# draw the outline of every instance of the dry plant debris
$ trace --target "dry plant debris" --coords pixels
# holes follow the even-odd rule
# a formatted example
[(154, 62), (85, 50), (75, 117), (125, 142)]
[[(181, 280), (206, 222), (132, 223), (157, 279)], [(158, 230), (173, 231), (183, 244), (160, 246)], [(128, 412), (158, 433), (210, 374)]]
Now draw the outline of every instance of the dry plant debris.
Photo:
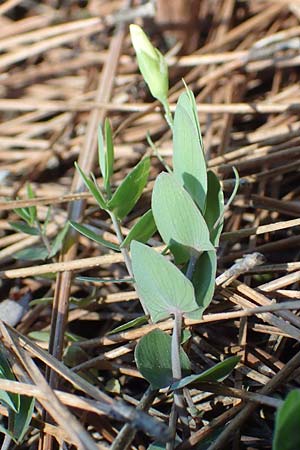
[[(229, 197), (234, 185), (232, 165), (239, 171), (240, 179), (238, 194), (225, 213), (225, 224), (218, 252), (218, 281), (213, 301), (201, 320), (185, 320), (192, 332), (186, 348), (196, 372), (201, 372), (228, 355), (241, 355), (241, 364), (222, 385), (209, 383), (190, 391), (191, 404), (196, 410), (190, 425), (191, 433), (177, 446), (178, 450), (197, 448), (267, 449), (271, 446), (275, 409), (291, 389), (299, 387), (300, 288), (299, 235), (300, 99), (299, 83), (300, 47), (300, 3), (295, 1), (249, 0), (202, 0), (197, 8), (192, 49), (187, 50), (188, 28), (174, 35), (185, 43), (182, 47), (150, 2), (95, 1), (35, 1), (7, 0), (0, 5), (0, 67), (1, 71), (0, 128), (0, 247), (1, 301), (30, 299), (27, 312), (13, 329), (1, 322), (0, 336), (17, 381), (0, 380), (0, 389), (36, 397), (36, 410), (23, 446), (50, 450), (56, 441), (80, 448), (146, 449), (151, 441), (164, 433), (170, 410), (168, 393), (150, 393), (135, 365), (133, 353), (137, 341), (153, 328), (171, 330), (172, 320), (112, 333), (116, 327), (140, 316), (142, 312), (131, 284), (106, 282), (91, 284), (78, 280), (77, 275), (93, 276), (108, 280), (127, 277), (122, 255), (107, 251), (82, 236), (69, 232), (69, 245), (51, 260), (27, 261), (23, 255), (40, 242), (40, 236), (27, 235), (9, 225), (18, 219), (14, 209), (36, 205), (40, 221), (49, 220), (46, 237), (51, 241), (68, 220), (78, 221), (83, 218), (107, 240), (116, 243), (114, 234), (106, 215), (100, 212), (90, 194), (85, 192), (73, 164), (77, 160), (86, 173), (95, 169), (97, 125), (109, 115), (115, 135), (116, 169), (114, 184), (118, 184), (142, 155), (151, 152), (146, 139), (147, 131), (158, 144), (159, 154), (168, 163), (171, 157), (171, 139), (159, 105), (151, 98), (138, 70), (128, 31), (127, 20), (143, 24), (153, 41), (167, 56), (170, 72), (170, 100), (172, 109), (183, 89), (182, 76), (195, 94), (209, 167), (222, 179), (223, 188)], [(153, 156), (149, 188), (121, 230), (126, 235), (137, 217), (148, 209), (151, 183), (163, 168)], [(237, 260), (257, 251), (264, 256), (263, 264), (248, 266), (235, 273), (226, 272)], [(29, 180), (36, 197), (28, 200), (26, 184)], [(8, 410), (2, 406), (3, 424)], [(142, 415), (136, 407), (150, 412)], [(162, 245), (156, 235), (154, 245)]]

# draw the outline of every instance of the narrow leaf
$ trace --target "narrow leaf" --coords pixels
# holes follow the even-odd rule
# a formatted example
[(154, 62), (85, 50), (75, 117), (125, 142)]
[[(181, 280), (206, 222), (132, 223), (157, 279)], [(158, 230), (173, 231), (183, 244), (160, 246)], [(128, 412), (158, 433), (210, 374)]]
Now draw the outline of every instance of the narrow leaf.
[(177, 182), (173, 175), (165, 173), (161, 173), (156, 180), (153, 191), (152, 198), (152, 209), (157, 228), (163, 239), (174, 255), (177, 263), (182, 263), (187, 261), (193, 254), (214, 249), (210, 241), (209, 232), (208, 228), (204, 219), (188, 192)]
[(224, 198), (222, 189), (219, 181), (216, 175), (212, 171), (208, 171), (208, 186), (206, 207), (204, 217), (208, 226), (210, 233), (210, 237), (211, 241), (216, 248), (218, 246), (221, 233), (223, 227), (224, 203)]
[(217, 266), (217, 258), (216, 251), (214, 250), (212, 251), (204, 252), (199, 258), (196, 265), (192, 278), (192, 283), (194, 287), (196, 300), (199, 308), (197, 311), (189, 313), (188, 317), (192, 319), (201, 319), (202, 315), (205, 310), (209, 305), (213, 297), (215, 286), (215, 282)]
[(143, 315), (143, 316), (138, 317), (130, 321), (115, 328), (108, 333), (106, 334), (109, 335), (117, 333), (139, 326), (146, 324), (148, 321), (148, 320), (147, 316)]
[(99, 235), (94, 232), (89, 228), (81, 224), (75, 223), (77, 222), (69, 221), (70, 225), (77, 231), (86, 237), (98, 243), (99, 244), (109, 248), (115, 251), (120, 251), (119, 246), (112, 243), (104, 239)]
[(150, 168), (150, 159), (151, 158), (147, 157), (142, 159), (124, 179), (121, 184), (114, 193), (112, 199), (108, 202), (107, 207), (109, 210), (115, 213), (117, 217), (121, 220), (131, 211), (142, 194), (143, 190), (146, 185), (148, 179)]
[(49, 258), (50, 258), (54, 257), (61, 248), (64, 240), (67, 234), (69, 227), (69, 223), (67, 223), (60, 231), (57, 235), (53, 242), (51, 246), (51, 251), (49, 254)]
[(34, 407), (35, 403), (35, 399), (31, 397), (23, 396), (22, 394), (20, 404), (20, 409), (18, 413), (12, 413), (11, 418), (12, 425), (11, 426), (11, 431), (14, 439), (16, 443), (21, 443), (29, 427), (32, 417)]
[(276, 415), (274, 438), (272, 450), (295, 450), (300, 448), (300, 436), (299, 429), (300, 407), (300, 390), (292, 390), (288, 395), (285, 400), (283, 404), (279, 409)]
[[(143, 376), (150, 384), (152, 389), (161, 389), (170, 386), (173, 380), (172, 372), (171, 351), (171, 337), (166, 332), (156, 329), (141, 338), (135, 349), (135, 359), (138, 369)], [(190, 372), (190, 362), (187, 355), (181, 347), (180, 349), (180, 360), (183, 373), (186, 374)]]
[(75, 163), (75, 166), (78, 171), (79, 172), (82, 179), (87, 188), (93, 196), (97, 202), (101, 209), (106, 209), (106, 203), (101, 193), (99, 188), (91, 179), (87, 177), (77, 163)]
[(147, 242), (153, 235), (157, 230), (153, 215), (151, 208), (138, 220), (124, 240), (121, 247), (128, 247), (133, 239), (143, 243)]
[(190, 91), (182, 93), (179, 99), (175, 111), (173, 133), (173, 162), (174, 174), (177, 179), (185, 188), (189, 193), (201, 211), (204, 211), (206, 201), (207, 185), (207, 173), (205, 157), (203, 152), (201, 134), (198, 119), (195, 115), (194, 108), (193, 95)]
[(48, 251), (45, 247), (44, 245), (36, 245), (36, 246), (25, 248), (13, 254), (13, 258), (23, 260), (27, 261), (44, 260), (48, 259)]
[(110, 123), (108, 119), (106, 119), (105, 122), (105, 132), (106, 152), (106, 185), (110, 185), (109, 184), (110, 179), (113, 174), (114, 153), (114, 147), (113, 142), (112, 131)]
[[(16, 412), (20, 411), (19, 410), (20, 404), (20, 395), (18, 394), (10, 393), (3, 390), (0, 390), (0, 401), (12, 410)], [(6, 358), (3, 353), (2, 354), (3, 350), (0, 346), (0, 378), (2, 379), (11, 380), (15, 381), (15, 377)]]
[(24, 221), (30, 225), (31, 216), (30, 215), (28, 208), (17, 208), (13, 210), (15, 211), (14, 212), (20, 216)]
[(103, 135), (102, 128), (101, 124), (99, 124), (98, 129), (98, 160), (101, 172), (104, 181), (104, 183), (107, 177), (106, 157), (106, 154), (104, 140)]
[(194, 291), (192, 284), (177, 267), (156, 251), (149, 247), (136, 241), (132, 241), (131, 246), (132, 268), (139, 295), (143, 303), (149, 311), (153, 321), (156, 322), (178, 312), (184, 313), (192, 311), (198, 308), (195, 298)]
[[(30, 225), (33, 225), (36, 219), (37, 215), (37, 210), (36, 206), (31, 206), (27, 208), (30, 216)], [(27, 183), (27, 195), (29, 199), (31, 199), (35, 198), (35, 196), (34, 192), (30, 183)]]
[(14, 230), (27, 234), (35, 236), (39, 235), (39, 230), (36, 228), (31, 226), (24, 222), (21, 222), (18, 221), (14, 222), (9, 222), (9, 224)]
[(174, 390), (181, 389), (188, 385), (192, 383), (198, 382), (217, 381), (222, 381), (229, 376), (232, 371), (239, 362), (241, 358), (238, 356), (230, 357), (207, 370), (199, 374), (190, 375), (184, 378), (179, 381), (172, 384), (171, 388)]

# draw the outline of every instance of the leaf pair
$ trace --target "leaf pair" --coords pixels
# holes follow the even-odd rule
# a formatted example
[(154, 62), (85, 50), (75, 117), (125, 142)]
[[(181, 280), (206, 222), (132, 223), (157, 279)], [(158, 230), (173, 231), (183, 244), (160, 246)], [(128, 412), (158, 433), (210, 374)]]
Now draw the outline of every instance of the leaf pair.
[[(89, 178), (75, 162), (76, 169), (79, 171), (84, 183), (97, 202), (101, 209), (102, 209), (115, 214), (119, 220), (122, 220), (133, 208), (140, 197), (148, 179), (150, 168), (150, 157), (146, 157), (139, 162), (125, 178), (112, 196), (112, 197), (106, 200), (103, 195), (93, 175)], [(105, 158), (101, 163), (105, 168), (100, 169), (105, 172), (105, 184), (108, 185), (111, 172), (111, 165), (107, 163)]]

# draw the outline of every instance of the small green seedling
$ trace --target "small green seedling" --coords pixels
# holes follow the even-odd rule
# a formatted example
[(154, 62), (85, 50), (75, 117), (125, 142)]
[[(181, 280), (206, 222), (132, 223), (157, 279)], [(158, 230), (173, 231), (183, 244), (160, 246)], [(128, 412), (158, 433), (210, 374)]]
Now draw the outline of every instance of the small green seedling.
[[(168, 103), (168, 74), (167, 65), (161, 53), (153, 47), (146, 35), (137, 25), (130, 25), (130, 31), (140, 70), (153, 96), (161, 102), (165, 110), (167, 122), (173, 132), (173, 168), (157, 176), (152, 193), (151, 209), (138, 219), (125, 239), (121, 232), (121, 222), (133, 209), (143, 192), (148, 180), (150, 169), (150, 157), (144, 157), (130, 172), (117, 188), (113, 189), (114, 157), (112, 131), (108, 120), (104, 125), (104, 134), (100, 127), (98, 134), (99, 164), (103, 179), (103, 186), (99, 186), (93, 174), (88, 176), (76, 165), (85, 184), (101, 208), (110, 216), (119, 242), (117, 246), (106, 241), (88, 226), (71, 222), (71, 226), (82, 234), (114, 251), (122, 251), (130, 279), (134, 279), (135, 287), (145, 313), (140, 319), (136, 319), (112, 331), (119, 332), (144, 323), (148, 316), (153, 323), (169, 318), (173, 319), (172, 335), (158, 329), (152, 331), (141, 338), (135, 349), (135, 360), (138, 368), (153, 390), (167, 388), (174, 394), (174, 413), (170, 427), (173, 447), (180, 437), (176, 435), (176, 414), (180, 415), (182, 423), (186, 425), (186, 418), (182, 416), (184, 401), (181, 391), (191, 384), (207, 381), (220, 381), (227, 377), (239, 362), (239, 357), (228, 358), (200, 374), (193, 374), (188, 356), (182, 348), (184, 318), (200, 319), (213, 298), (217, 265), (216, 251), (222, 230), (225, 210), (223, 192), (218, 178), (212, 171), (208, 172), (194, 94), (186, 87), (178, 99), (173, 120)], [(146, 244), (157, 230), (167, 248), (162, 254)], [(158, 444), (149, 448), (165, 448)], [(154, 144), (148, 139), (152, 149)]]

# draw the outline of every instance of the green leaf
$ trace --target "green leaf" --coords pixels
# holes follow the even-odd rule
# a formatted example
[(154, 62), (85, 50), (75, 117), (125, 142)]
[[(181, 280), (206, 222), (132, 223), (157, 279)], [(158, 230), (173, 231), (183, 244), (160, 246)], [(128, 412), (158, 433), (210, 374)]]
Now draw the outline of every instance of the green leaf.
[(153, 321), (156, 322), (178, 312), (184, 313), (192, 311), (198, 308), (195, 298), (194, 289), (191, 283), (177, 267), (156, 251), (149, 247), (136, 241), (132, 241), (131, 246), (132, 268), (139, 296), (149, 312)]
[(94, 232), (89, 228), (81, 224), (75, 223), (77, 222), (69, 221), (70, 225), (77, 231), (86, 237), (98, 243), (99, 244), (109, 248), (115, 251), (120, 251), (119, 246), (112, 243), (104, 239), (99, 235)]
[[(20, 407), (20, 395), (18, 394), (10, 393), (3, 390), (0, 390), (0, 401), (13, 411), (18, 412)], [(4, 348), (0, 347), (0, 378), (5, 380), (11, 380), (15, 381), (15, 377), (5, 356), (4, 357), (3, 349)]]
[(26, 248), (15, 253), (13, 255), (14, 258), (17, 259), (28, 261), (42, 260), (46, 260), (48, 257), (48, 250), (43, 246), (45, 245), (37, 245), (37, 246)]
[(76, 280), (85, 282), (98, 283), (133, 283), (135, 279), (128, 277), (121, 279), (108, 278), (108, 277), (103, 278), (95, 277), (83, 276), (80, 276), (76, 277)]
[(205, 371), (200, 374), (196, 374), (190, 375), (184, 378), (179, 381), (172, 384), (171, 389), (174, 390), (181, 389), (188, 385), (192, 383), (198, 382), (217, 381), (222, 381), (229, 376), (232, 371), (239, 362), (241, 357), (237, 356), (234, 356), (228, 358)]
[(142, 315), (144, 316), (138, 317), (130, 321), (115, 328), (108, 333), (106, 334), (109, 335), (121, 332), (131, 328), (137, 327), (146, 324), (148, 321), (148, 319), (146, 315)]
[(78, 171), (79, 172), (82, 179), (87, 188), (93, 196), (97, 202), (101, 209), (106, 209), (106, 203), (97, 184), (87, 177), (75, 161), (75, 166)]
[(213, 251), (205, 252), (200, 256), (196, 264), (194, 272), (192, 278), (192, 283), (194, 287), (195, 291), (195, 295), (199, 310), (189, 313), (188, 317), (192, 319), (200, 319), (202, 315), (205, 310), (209, 305), (213, 297), (215, 286), (215, 282), (217, 266), (217, 257), (216, 252), (214, 249)]
[(120, 221), (131, 211), (142, 194), (143, 190), (146, 185), (148, 179), (150, 168), (150, 157), (146, 157), (137, 164), (125, 178), (117, 189), (114, 193), (110, 201), (108, 202), (107, 207), (110, 211), (114, 212)]
[(33, 331), (29, 333), (28, 332), (28, 336), (31, 339), (42, 342), (49, 342), (50, 336), (50, 332), (48, 331)]
[[(135, 359), (138, 369), (142, 375), (150, 384), (152, 389), (161, 389), (170, 386), (173, 380), (172, 372), (171, 351), (171, 337), (166, 332), (156, 329), (141, 338), (135, 349)], [(181, 347), (180, 349), (180, 360), (183, 373), (186, 374), (190, 372), (190, 362), (187, 355)]]
[(143, 243), (147, 242), (153, 235), (157, 230), (153, 215), (151, 208), (138, 220), (124, 240), (121, 246), (121, 248), (125, 247), (129, 247), (132, 240), (136, 240)]
[(54, 257), (61, 248), (63, 244), (63, 242), (66, 236), (69, 229), (69, 223), (66, 223), (65, 225), (60, 231), (57, 235), (53, 242), (51, 246), (51, 251), (49, 254), (49, 258), (50, 258)]
[(204, 217), (210, 231), (210, 237), (211, 241), (216, 248), (219, 244), (219, 240), (223, 226), (224, 218), (223, 219), (224, 211), (224, 198), (222, 189), (219, 181), (216, 175), (212, 171), (208, 171), (208, 186), (206, 207)]
[(106, 119), (105, 122), (105, 131), (106, 153), (106, 178), (107, 178), (106, 182), (106, 186), (108, 189), (110, 179), (113, 174), (114, 152), (114, 147), (113, 142), (112, 131), (110, 123), (108, 119)]
[(158, 230), (164, 241), (171, 250), (177, 263), (181, 263), (185, 262), (192, 256), (203, 251), (213, 250), (214, 248), (210, 242), (209, 231), (204, 219), (188, 192), (178, 183), (173, 175), (165, 173), (161, 173), (157, 178), (154, 187), (152, 197), (152, 209), (154, 217)]
[(22, 222), (17, 221), (15, 222), (9, 222), (9, 224), (14, 230), (27, 234), (31, 235), (36, 236), (40, 234), (38, 229), (27, 224), (28, 223)]
[[(98, 127), (98, 155), (99, 163), (104, 182), (106, 192), (110, 192), (110, 179), (113, 173), (114, 154), (114, 150), (111, 127), (108, 119), (106, 119), (104, 127), (105, 132), (105, 145), (104, 143), (103, 135), (101, 126)], [(106, 149), (105, 147), (106, 143)]]
[(207, 170), (198, 118), (195, 112), (195, 101), (192, 93), (189, 91), (180, 95), (175, 111), (173, 133), (173, 162), (174, 174), (176, 178), (185, 188), (189, 193), (201, 211), (204, 211), (206, 201), (207, 185)]
[(28, 210), (28, 208), (15, 208), (14, 211), (17, 214), (27, 223), (30, 225), (30, 221), (31, 219), (30, 214)]
[(274, 437), (272, 450), (296, 450), (300, 449), (300, 435), (299, 431), (300, 413), (300, 390), (292, 390), (288, 395), (285, 400), (282, 406), (278, 410), (276, 415)]
[[(37, 210), (36, 206), (31, 206), (27, 208), (29, 213), (30, 219), (30, 225), (33, 225), (36, 219), (37, 215)], [(35, 197), (35, 196), (34, 192), (30, 183), (27, 183), (27, 195), (29, 199), (34, 199)]]
[(23, 396), (22, 394), (20, 404), (20, 409), (18, 413), (12, 412), (9, 422), (11, 422), (10, 426), (10, 430), (13, 436), (14, 441), (17, 443), (21, 443), (29, 427), (32, 417), (34, 407), (35, 403), (35, 399), (31, 397)]
[(106, 155), (104, 140), (103, 135), (102, 128), (101, 124), (99, 124), (98, 129), (98, 160), (101, 172), (104, 182), (105, 182), (107, 175)]

